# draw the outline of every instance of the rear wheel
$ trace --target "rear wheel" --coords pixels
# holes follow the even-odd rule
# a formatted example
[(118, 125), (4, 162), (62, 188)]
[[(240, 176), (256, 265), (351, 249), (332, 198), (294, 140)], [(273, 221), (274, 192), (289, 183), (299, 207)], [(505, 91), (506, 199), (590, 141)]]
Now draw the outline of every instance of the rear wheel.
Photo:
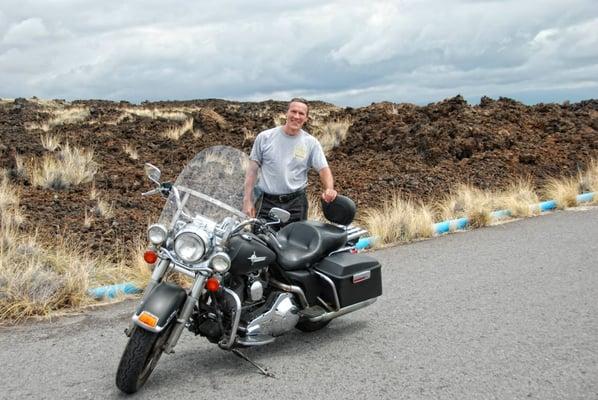
[(163, 347), (170, 333), (173, 324), (171, 324), (159, 333), (150, 332), (139, 327), (135, 327), (122, 356), (118, 368), (116, 378), (116, 385), (122, 391), (129, 394), (137, 391), (143, 386), (157, 364), (163, 352)]
[(301, 331), (306, 332), (313, 332), (321, 329), (328, 325), (330, 322), (330, 320), (313, 322), (308, 320), (300, 320), (295, 327)]

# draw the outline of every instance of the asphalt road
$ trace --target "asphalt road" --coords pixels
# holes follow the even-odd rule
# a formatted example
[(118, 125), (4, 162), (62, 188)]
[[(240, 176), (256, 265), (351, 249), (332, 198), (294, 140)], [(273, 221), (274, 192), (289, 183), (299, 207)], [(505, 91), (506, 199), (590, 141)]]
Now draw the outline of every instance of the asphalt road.
[[(374, 252), (383, 264), (384, 295), (372, 306), (334, 321), (324, 330), (310, 334), (292, 331), (268, 346), (244, 351), (247, 355), (275, 374), (276, 378), (262, 377), (253, 366), (186, 332), (173, 355), (165, 355), (144, 389), (134, 398), (155, 399), (247, 398), (251, 399), (598, 399), (598, 208), (582, 211), (567, 211)], [(27, 398), (123, 398), (114, 385), (114, 375), (126, 339), (122, 331), (135, 304), (128, 302), (79, 315), (42, 323), (0, 328), (0, 397), (4, 399)]]

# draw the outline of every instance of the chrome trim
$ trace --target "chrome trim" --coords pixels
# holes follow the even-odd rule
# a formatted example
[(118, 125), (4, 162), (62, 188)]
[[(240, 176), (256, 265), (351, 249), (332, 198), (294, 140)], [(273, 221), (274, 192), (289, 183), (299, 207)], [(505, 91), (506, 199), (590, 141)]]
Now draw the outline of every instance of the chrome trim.
[(169, 259), (172, 263), (181, 268), (185, 269), (189, 271), (196, 272), (200, 273), (201, 275), (208, 276), (212, 274), (212, 270), (208, 266), (210, 261), (204, 261), (200, 263), (196, 266), (187, 265), (179, 261), (175, 257), (172, 252), (164, 248), (160, 249), (160, 259), (165, 257)]
[(224, 291), (231, 295), (235, 301), (236, 308), (235, 315), (231, 328), (231, 332), (230, 336), (227, 341), (224, 339), (217, 344), (223, 349), (229, 350), (234, 345), (240, 320), (241, 312), (241, 302), (237, 294), (233, 291), (223, 286)]
[(173, 266), (171, 269), (176, 272), (183, 274), (192, 278), (194, 278), (196, 277), (196, 273), (187, 269), (177, 266), (178, 265), (173, 265)]
[(270, 284), (280, 289), (290, 292), (294, 293), (298, 296), (300, 301), (303, 308), (309, 307), (305, 294), (301, 288), (297, 286), (285, 284), (276, 280), (277, 279), (270, 278)]
[(334, 309), (320, 297), (318, 295), (317, 299), (324, 308), (329, 312), (335, 311), (334, 310)]
[(197, 275), (190, 294), (188, 296), (184, 304), (167, 341), (164, 347), (164, 352), (168, 354), (173, 352), (173, 349), (176, 345), (181, 335), (183, 330), (193, 311), (194, 306), (198, 300), (204, 287), (204, 284), (207, 278), (202, 275)]
[(355, 249), (355, 246), (348, 246), (341, 248), (331, 252), (331, 253), (328, 254), (328, 256), (334, 255), (335, 254), (344, 252), (349, 251)]
[(360, 230), (354, 233), (348, 234), (347, 239), (347, 241), (350, 241), (358, 238), (363, 235), (368, 233), (368, 231), (364, 229), (360, 229)]
[(327, 321), (357, 310), (363, 308), (372, 304), (377, 300), (377, 296), (376, 298), (369, 299), (362, 302), (357, 303), (332, 312), (326, 313), (316, 317), (311, 318), (307, 319), (312, 322)]
[(314, 272), (328, 283), (332, 288), (333, 293), (335, 302), (336, 311), (337, 311), (341, 309), (338, 295), (336, 287), (334, 283), (329, 277), (314, 269)]

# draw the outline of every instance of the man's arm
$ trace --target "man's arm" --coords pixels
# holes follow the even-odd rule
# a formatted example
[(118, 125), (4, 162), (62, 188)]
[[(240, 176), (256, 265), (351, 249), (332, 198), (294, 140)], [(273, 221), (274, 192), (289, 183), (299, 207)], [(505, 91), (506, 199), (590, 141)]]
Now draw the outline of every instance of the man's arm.
[(332, 201), (337, 197), (337, 193), (334, 189), (334, 182), (332, 173), (330, 167), (325, 167), (321, 169), (320, 168), (319, 173), (320, 179), (324, 190), (322, 194), (322, 198), (328, 203)]
[(245, 179), (244, 187), (243, 208), (243, 212), (247, 215), (251, 217), (255, 217), (256, 212), (254, 203), (253, 194), (253, 189), (255, 185), (257, 178), (259, 167), (258, 163), (254, 160), (250, 160), (247, 169)]

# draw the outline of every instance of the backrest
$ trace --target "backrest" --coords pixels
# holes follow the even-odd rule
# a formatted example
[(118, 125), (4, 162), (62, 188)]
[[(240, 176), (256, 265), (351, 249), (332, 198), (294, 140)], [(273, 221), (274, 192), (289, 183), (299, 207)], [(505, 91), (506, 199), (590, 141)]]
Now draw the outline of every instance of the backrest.
[(327, 203), (322, 199), (321, 202), (323, 212), (326, 219), (336, 224), (347, 226), (353, 221), (356, 211), (356, 205), (350, 198), (342, 195), (337, 195), (334, 201)]

